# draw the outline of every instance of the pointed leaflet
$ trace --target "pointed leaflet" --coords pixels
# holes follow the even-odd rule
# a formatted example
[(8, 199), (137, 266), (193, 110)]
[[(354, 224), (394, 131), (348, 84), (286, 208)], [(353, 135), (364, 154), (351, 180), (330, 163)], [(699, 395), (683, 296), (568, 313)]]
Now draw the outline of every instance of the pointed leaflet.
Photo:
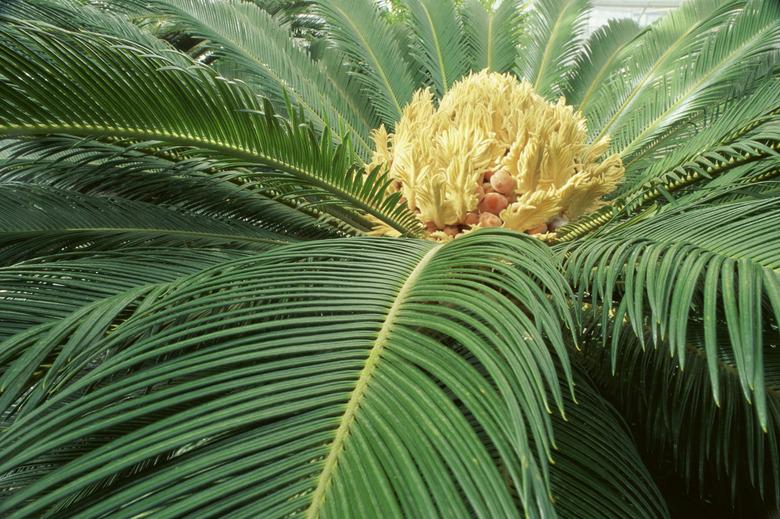
[(518, 76), (531, 82), (537, 92), (546, 97), (552, 99), (560, 95), (566, 78), (580, 49), (581, 41), (585, 28), (590, 7), (588, 0), (535, 0), (527, 12), (527, 18), (523, 27), (520, 50), (517, 55), (516, 70)]
[(498, 5), (488, 9), (482, 0), (466, 0), (461, 7), (461, 14), (463, 26), (471, 58), (470, 68), (474, 71), (488, 70), (503, 73), (511, 70), (517, 57), (520, 37), (522, 30), (521, 23), (523, 19), (522, 0), (502, 0)]
[(315, 11), (326, 20), (326, 35), (333, 44), (351, 57), (357, 67), (355, 74), (362, 83), (365, 92), (370, 98), (381, 120), (389, 129), (399, 120), (403, 108), (411, 99), (413, 93), (418, 86), (415, 82), (408, 63), (404, 59), (400, 48), (393, 36), (391, 27), (381, 16), (377, 6), (372, 0), (325, 0), (316, 2)]
[(467, 56), (463, 32), (457, 14), (456, 3), (452, 0), (402, 0), (403, 4), (409, 11), (408, 25), (415, 36), (415, 54), (422, 68), (432, 81), (435, 93), (440, 97), (444, 95), (452, 84), (467, 71)]

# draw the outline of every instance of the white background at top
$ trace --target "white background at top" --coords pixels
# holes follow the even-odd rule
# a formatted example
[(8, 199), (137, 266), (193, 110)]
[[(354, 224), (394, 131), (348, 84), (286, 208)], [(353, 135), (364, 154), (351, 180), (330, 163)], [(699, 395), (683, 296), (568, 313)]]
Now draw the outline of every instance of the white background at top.
[(592, 7), (588, 30), (589, 33), (613, 18), (631, 18), (643, 26), (647, 25), (682, 4), (682, 0), (591, 0)]

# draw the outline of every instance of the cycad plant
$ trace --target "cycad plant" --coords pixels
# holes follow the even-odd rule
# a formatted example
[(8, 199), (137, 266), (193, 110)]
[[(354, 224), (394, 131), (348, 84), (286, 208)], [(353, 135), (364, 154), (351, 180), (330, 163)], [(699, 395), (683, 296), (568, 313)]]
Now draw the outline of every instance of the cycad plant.
[(586, 37), (588, 1), (325, 0), (298, 2), (223, 0), (6, 0), (0, 7), (0, 514), (4, 517), (509, 517), (658, 518), (714, 502), (720, 513), (758, 517), (780, 499), (780, 7), (770, 0), (694, 0), (644, 29), (627, 20), (612, 21)]

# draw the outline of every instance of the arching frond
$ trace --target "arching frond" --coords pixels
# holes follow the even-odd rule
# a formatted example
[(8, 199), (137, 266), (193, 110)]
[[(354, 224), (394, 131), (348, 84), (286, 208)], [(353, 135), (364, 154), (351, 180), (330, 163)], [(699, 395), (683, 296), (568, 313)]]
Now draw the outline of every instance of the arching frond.
[(127, 20), (124, 16), (124, 9), (120, 9), (120, 4), (114, 4), (114, 8), (109, 11), (97, 8), (97, 6), (81, 0), (9, 0), (0, 6), (0, 15), (17, 19), (43, 22), (72, 31), (86, 31), (109, 35), (159, 50), (169, 50), (170, 46), (147, 31), (141, 29)]
[(199, 248), (189, 242), (187, 248), (177, 247), (122, 246), (121, 250), (103, 251), (79, 251), (46, 256), (0, 269), (0, 283), (4, 287), (0, 299), (0, 341), (39, 325), (62, 320), (91, 304), (142, 287), (160, 285), (218, 264), (255, 254), (257, 250), (245, 250), (222, 248)]
[(630, 113), (626, 113), (609, 125), (609, 132), (612, 138), (612, 148), (626, 157), (637, 151), (674, 125), (686, 120), (691, 116), (707, 110), (722, 99), (732, 97), (735, 92), (751, 91), (752, 87), (763, 76), (753, 77), (755, 70), (763, 68), (774, 68), (780, 52), (780, 5), (773, 2), (751, 1), (729, 23), (719, 24), (718, 28), (703, 38), (697, 48), (687, 50), (691, 55), (672, 64), (669, 70), (657, 75), (642, 95), (635, 98)]
[(370, 0), (325, 0), (316, 2), (315, 11), (327, 21), (326, 33), (330, 42), (349, 56), (360, 68), (354, 71), (372, 102), (383, 123), (390, 129), (399, 120), (402, 109), (411, 99), (413, 93), (418, 86), (397, 42), (394, 40), (392, 30), (380, 15), (377, 4)]
[(611, 19), (607, 23), (593, 32), (586, 42), (583, 50), (577, 57), (569, 78), (563, 91), (567, 104), (577, 107), (587, 106), (592, 97), (607, 78), (620, 73), (621, 61), (627, 46), (634, 42), (641, 32), (639, 25), (631, 19)]
[(594, 307), (605, 306), (602, 334), (608, 334), (607, 319), (611, 311), (619, 326), (626, 319), (638, 337), (643, 338), (647, 319), (654, 344), (667, 341), (670, 351), (684, 367), (688, 322), (698, 317), (704, 321), (704, 344), (715, 402), (720, 402), (716, 366), (719, 356), (717, 348), (718, 322), (724, 319), (744, 399), (752, 402), (759, 424), (766, 429), (769, 420), (764, 383), (764, 321), (780, 324), (780, 198), (775, 196), (764, 200), (751, 200), (687, 209), (663, 211), (643, 222), (613, 227), (609, 233), (584, 240), (573, 248), (566, 267), (567, 275), (583, 294), (588, 294)]
[(189, 212), (142, 202), (87, 195), (52, 187), (9, 182), (0, 184), (0, 265), (6, 266), (24, 260), (65, 250), (108, 247), (117, 248), (131, 244), (154, 244), (164, 246), (193, 244), (247, 247), (257, 250), (295, 241), (288, 236), (280, 235), (241, 221), (223, 221)]
[[(603, 82), (587, 103), (581, 103), (580, 107), (589, 123), (588, 127), (595, 142), (604, 136), (614, 134), (616, 127), (632, 114), (635, 103), (652, 97), (653, 87), (674, 71), (691, 62), (698, 56), (710, 36), (721, 26), (729, 23), (745, 4), (741, 1), (701, 0), (692, 0), (652, 24), (638, 39), (636, 43), (620, 57), (620, 66), (617, 73)], [(614, 144), (613, 149), (623, 149)], [(625, 144), (624, 138), (620, 143)]]
[(769, 121), (756, 127), (729, 143), (708, 149), (671, 170), (650, 168), (645, 174), (648, 180), (623, 196), (621, 204), (626, 211), (631, 211), (638, 207), (662, 196), (667, 197), (669, 201), (673, 201), (670, 191), (682, 191), (696, 184), (707, 183), (685, 193), (677, 194), (677, 198), (684, 196), (708, 196), (711, 190), (731, 184), (735, 187), (758, 180), (768, 180), (770, 176), (765, 176), (767, 166), (776, 168), (780, 163), (780, 117), (774, 115)]
[(551, 99), (560, 95), (566, 79), (573, 66), (581, 45), (590, 5), (588, 0), (535, 0), (528, 11), (521, 38), (521, 45), (517, 55), (516, 71), (518, 76), (531, 82), (538, 93)]
[(269, 104), (261, 102), (247, 86), (220, 78), (211, 68), (194, 63), (179, 53), (164, 53), (129, 42), (89, 33), (74, 33), (44, 25), (6, 19), (0, 28), (0, 58), (4, 65), (0, 86), (0, 135), (35, 135), (55, 133), (161, 141), (169, 144), (201, 148), (246, 167), (263, 166), (269, 180), (293, 179), (309, 189), (308, 194), (336, 197), (343, 205), (372, 216), (404, 233), (414, 231), (418, 223), (395, 198), (385, 196), (386, 183), (376, 176), (367, 182), (361, 167), (355, 167), (349, 145), (334, 146), (327, 131), (318, 142), (309, 127), (299, 124), (294, 114), (290, 123), (275, 117)]
[(122, 0), (121, 4), (127, 4), (144, 14), (158, 13), (163, 21), (174, 24), (170, 30), (179, 30), (203, 40), (200, 44), (218, 58), (215, 64), (223, 70), (236, 68), (237, 76), (256, 87), (260, 93), (272, 100), (277, 111), (283, 111), (288, 98), (296, 106), (301, 108), (307, 121), (311, 121), (319, 132), (326, 127), (343, 129), (349, 133), (357, 152), (366, 160), (370, 155), (370, 131), (378, 125), (377, 119), (368, 108), (365, 100), (353, 99), (351, 94), (341, 89), (304, 50), (294, 44), (287, 29), (267, 13), (254, 5), (240, 0), (228, 0), (217, 2), (202, 0)]
[[(610, 404), (601, 397), (593, 384), (582, 370), (574, 368), (577, 402), (573, 402), (564, 394), (567, 416), (566, 420), (554, 414), (553, 425), (558, 450), (554, 456), (555, 464), (550, 468), (556, 511), (560, 517), (586, 517), (590, 519), (610, 519), (621, 517), (656, 519), (669, 517), (669, 512), (663, 498), (643, 462), (623, 419)], [(624, 484), (629, 481), (633, 483), (629, 487)]]
[(713, 168), (718, 164), (731, 159), (745, 158), (745, 153), (753, 154), (745, 146), (761, 141), (771, 146), (772, 142), (780, 140), (776, 137), (772, 138), (773, 130), (780, 120), (780, 81), (773, 79), (765, 82), (748, 95), (731, 100), (694, 124), (681, 135), (669, 136), (673, 142), (666, 144), (661, 141), (641, 153), (632, 156), (626, 160), (627, 179), (623, 191), (639, 189), (642, 184), (676, 170), (681, 174), (686, 164), (697, 163), (701, 173), (712, 175), (706, 168)]
[[(753, 504), (748, 502), (750, 489), (769, 503), (780, 503), (780, 376), (780, 360), (777, 327), (765, 335), (771, 339), (764, 347), (764, 390), (767, 396), (767, 423), (763, 427), (756, 418), (754, 409), (742, 398), (742, 387), (725, 325), (718, 322), (717, 347), (718, 357), (713, 371), (700, 320), (688, 322), (684, 363), (661, 349), (645, 349), (630, 326), (617, 328), (613, 341), (620, 345), (610, 361), (609, 354), (589, 356), (589, 371), (600, 374), (600, 384), (616, 403), (620, 411), (630, 420), (637, 423), (642, 434), (639, 440), (650, 454), (661, 459), (670, 458), (684, 481), (701, 492), (708, 488), (716, 490), (720, 487), (731, 494), (725, 501), (742, 506), (741, 516), (756, 515), (760, 510), (744, 510)], [(721, 391), (719, 401), (714, 399), (711, 388), (714, 379)], [(725, 484), (718, 485), (718, 480), (725, 480)]]
[(311, 206), (299, 207), (285, 198), (283, 193), (260, 189), (253, 180), (258, 174), (246, 169), (234, 169), (231, 164), (208, 159), (191, 150), (175, 147), (165, 147), (156, 142), (148, 143), (102, 142), (69, 136), (51, 137), (10, 141), (4, 148), (0, 143), (0, 184), (9, 182), (51, 187), (102, 197), (119, 198), (153, 204), (160, 207), (213, 218), (227, 222), (240, 221), (274, 232), (300, 238), (335, 237), (350, 231)]
[(471, 60), (470, 66), (471, 70), (477, 72), (485, 69), (501, 73), (509, 72), (513, 68), (517, 55), (521, 32), (521, 23), (523, 19), (522, 0), (502, 0), (498, 5), (488, 9), (481, 0), (465, 0), (461, 8), (461, 17)]
[(291, 33), (297, 42), (305, 42), (308, 46), (316, 42), (321, 33), (322, 27), (322, 20), (315, 16), (311, 12), (311, 5), (314, 0), (248, 0), (253, 4), (261, 8), (290, 27)]
[(5, 493), (0, 508), (7, 516), (49, 513), (91, 517), (114, 512), (129, 515), (170, 512), (281, 516), (294, 512), (342, 517), (409, 514), (514, 515), (521, 503), (529, 514), (553, 514), (546, 465), (553, 440), (547, 400), (560, 407), (563, 403), (552, 350), (568, 372), (560, 323), (572, 324), (567, 308), (567, 290), (547, 249), (537, 241), (504, 232), (478, 232), (443, 246), (411, 240), (350, 239), (284, 247), (250, 258), (229, 262), (155, 288), (132, 289), (92, 304), (56, 322), (36, 326), (3, 342), (1, 385), (9, 423), (0, 438), (0, 469)]
[(621, 194), (609, 205), (559, 230), (556, 237), (559, 241), (570, 241), (584, 236), (607, 224), (635, 215), (652, 204), (660, 202), (674, 202), (684, 198), (710, 197), (713, 193), (730, 187), (741, 188), (780, 177), (780, 119), (777, 110), (780, 94), (775, 81), (770, 81), (739, 102), (732, 102), (710, 120), (704, 120), (702, 128), (694, 127), (693, 134), (683, 144), (675, 145), (664, 154), (657, 157), (654, 164), (641, 167), (649, 158), (640, 159), (628, 164), (626, 182), (617, 192)]
[(414, 53), (427, 77), (431, 79), (435, 92), (439, 97), (443, 96), (455, 81), (465, 74), (468, 66), (465, 40), (454, 0), (401, 0), (409, 12), (408, 23), (412, 32), (415, 36)]

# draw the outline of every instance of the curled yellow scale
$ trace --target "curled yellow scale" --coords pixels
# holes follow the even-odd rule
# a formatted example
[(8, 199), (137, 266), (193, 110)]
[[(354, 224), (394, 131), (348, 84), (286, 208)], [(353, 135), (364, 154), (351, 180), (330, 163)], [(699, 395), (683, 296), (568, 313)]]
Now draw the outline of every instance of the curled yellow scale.
[[(375, 150), (369, 168), (384, 166), (410, 208), (425, 225), (432, 238), (444, 240), (479, 227), (503, 227), (533, 234), (544, 233), (597, 208), (604, 203), (601, 198), (615, 188), (624, 175), (624, 167), (618, 154), (603, 158), (608, 148), (608, 137), (589, 144), (585, 119), (561, 98), (557, 103), (549, 102), (535, 92), (528, 82), (520, 82), (511, 75), (482, 71), (465, 77), (453, 85), (436, 107), (430, 89), (419, 90), (406, 107), (392, 135), (383, 126), (373, 132)], [(374, 234), (386, 234), (381, 227)]]

